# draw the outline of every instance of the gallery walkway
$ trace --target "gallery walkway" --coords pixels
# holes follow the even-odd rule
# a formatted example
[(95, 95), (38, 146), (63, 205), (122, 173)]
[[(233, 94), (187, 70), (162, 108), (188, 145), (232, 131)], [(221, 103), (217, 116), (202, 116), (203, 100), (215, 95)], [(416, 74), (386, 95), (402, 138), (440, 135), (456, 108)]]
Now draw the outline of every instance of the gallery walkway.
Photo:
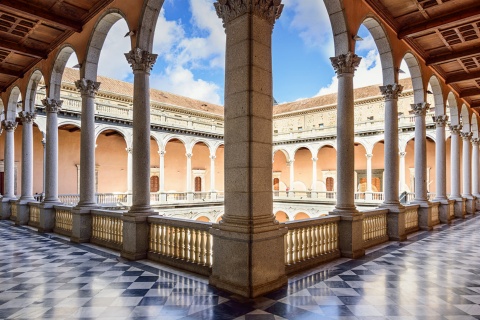
[(26, 227), (15, 227), (11, 221), (0, 221), (0, 319), (60, 319), (87, 318), (110, 319), (284, 319), (480, 319), (480, 231), (480, 215), (462, 221), (457, 219), (452, 226), (441, 225), (432, 232), (417, 233), (404, 243), (391, 242), (357, 260), (340, 260), (341, 264), (323, 266), (308, 273), (291, 279), (288, 286), (253, 302), (241, 302), (209, 286), (208, 280), (177, 272), (149, 262), (127, 262), (116, 255), (90, 245), (75, 245), (53, 234), (39, 234)]

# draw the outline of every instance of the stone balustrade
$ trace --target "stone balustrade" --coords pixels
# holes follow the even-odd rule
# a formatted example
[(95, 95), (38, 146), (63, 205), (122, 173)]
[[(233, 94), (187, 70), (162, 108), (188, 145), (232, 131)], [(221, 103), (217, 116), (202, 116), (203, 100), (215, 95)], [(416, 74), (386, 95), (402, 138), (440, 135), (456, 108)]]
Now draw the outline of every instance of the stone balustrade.
[(11, 207), (11, 211), (10, 220), (15, 221), (17, 220), (18, 210), (18, 204), (15, 202), (18, 200), (11, 200), (10, 203)]
[(29, 208), (30, 206), (29, 213), (29, 220), (28, 225), (38, 228), (40, 221), (40, 208), (38, 205), (38, 203), (29, 203)]
[(54, 232), (70, 237), (72, 235), (73, 223), (73, 218), (72, 211), (73, 207), (69, 206), (55, 206), (55, 215)]
[(341, 218), (337, 216), (327, 216), (318, 218), (286, 222), (285, 225), (289, 231), (284, 237), (285, 245), (285, 262), (287, 273), (296, 272), (336, 258), (340, 256), (338, 241), (339, 241), (338, 224)]
[(387, 219), (388, 209), (373, 209), (375, 210), (364, 211), (363, 228), (363, 235), (364, 247), (366, 248), (388, 241), (387, 224)]
[(433, 227), (434, 226), (440, 223), (439, 212), (439, 208), (440, 202), (432, 202), (431, 217)]
[(121, 250), (123, 246), (123, 224), (122, 217), (123, 213), (118, 211), (96, 210), (91, 210), (92, 220), (92, 225), (91, 242), (103, 246), (107, 247), (112, 249)]
[(212, 223), (210, 223), (156, 216), (150, 216), (148, 219), (150, 236), (148, 258), (154, 260), (168, 264), (179, 268), (206, 275), (211, 274), (212, 260), (212, 237), (209, 232)]
[(405, 206), (405, 232), (408, 234), (419, 230), (419, 223), (418, 219), (419, 219), (418, 211), (419, 205), (409, 205)]

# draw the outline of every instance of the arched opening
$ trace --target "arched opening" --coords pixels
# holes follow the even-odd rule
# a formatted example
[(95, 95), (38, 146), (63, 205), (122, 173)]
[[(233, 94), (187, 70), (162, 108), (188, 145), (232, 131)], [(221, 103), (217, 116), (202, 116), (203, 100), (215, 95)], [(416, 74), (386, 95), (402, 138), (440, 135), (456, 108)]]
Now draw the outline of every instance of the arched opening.
[[(59, 123), (58, 140), (58, 152), (59, 174), (60, 179), (58, 179), (58, 191), (59, 195), (70, 194), (79, 194), (80, 190), (80, 135), (81, 133), (80, 124), (66, 123), (65, 124)], [(96, 174), (95, 181), (95, 186), (98, 186), (98, 177)]]
[(289, 218), (287, 214), (283, 211), (279, 211), (275, 214), (275, 218), (278, 222), (283, 223), (290, 220), (289, 219)]
[(287, 187), (290, 190), (290, 177), (290, 169), (287, 163), (287, 156), (285, 151), (279, 150), (274, 153), (273, 160), (273, 166), (272, 164), (273, 172), (273, 179), (278, 179), (278, 192), (275, 192), (275, 196), (286, 196)]
[(165, 187), (166, 192), (186, 192), (186, 179), (187, 175), (186, 166), (186, 149), (184, 144), (180, 139), (174, 138), (168, 141), (165, 145), (165, 151), (164, 162), (165, 170), (164, 168), (165, 175), (164, 179)]
[(192, 167), (191, 177), (193, 184), (193, 192), (207, 192), (207, 186), (211, 186), (211, 167), (210, 150), (205, 142), (197, 142), (192, 149), (192, 157), (191, 155)]
[(127, 192), (128, 168), (128, 154), (126, 150), (127, 145), (123, 134), (113, 128), (107, 128), (100, 132), (97, 137), (96, 141), (95, 156), (97, 181), (98, 185), (96, 189), (98, 193), (123, 193)]
[(317, 176), (316, 189), (318, 193), (318, 197), (321, 198), (334, 199), (335, 197), (334, 191), (336, 191), (337, 166), (336, 159), (336, 151), (334, 147), (329, 145), (325, 145), (318, 150), (317, 157)]
[(309, 219), (310, 217), (307, 213), (303, 212), (300, 212), (295, 215), (294, 220), (300, 220)]
[(201, 216), (197, 218), (196, 221), (205, 222), (211, 222), (209, 218), (205, 216)]

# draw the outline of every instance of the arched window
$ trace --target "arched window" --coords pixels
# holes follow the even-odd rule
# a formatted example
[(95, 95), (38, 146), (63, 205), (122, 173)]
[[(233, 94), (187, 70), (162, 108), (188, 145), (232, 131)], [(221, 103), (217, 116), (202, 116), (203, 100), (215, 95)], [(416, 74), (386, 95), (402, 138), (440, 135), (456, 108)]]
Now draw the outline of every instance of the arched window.
[(159, 190), (159, 177), (157, 176), (151, 176), (150, 181), (150, 192), (158, 192)]
[(279, 178), (274, 178), (273, 181), (273, 189), (274, 191), (278, 191), (279, 189)]

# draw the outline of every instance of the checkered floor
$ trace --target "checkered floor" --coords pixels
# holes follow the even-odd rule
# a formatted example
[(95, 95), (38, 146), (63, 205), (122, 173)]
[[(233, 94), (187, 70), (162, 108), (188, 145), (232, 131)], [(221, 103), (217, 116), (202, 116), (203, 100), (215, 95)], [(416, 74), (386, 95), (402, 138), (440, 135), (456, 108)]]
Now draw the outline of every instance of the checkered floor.
[(256, 320), (281, 319), (480, 319), (480, 247), (480, 215), (464, 221), (458, 221), (452, 226), (442, 226), (431, 232), (420, 233), (401, 244), (393, 242), (368, 254), (364, 258), (321, 267), (302, 276), (297, 276), (284, 288), (254, 301), (240, 301), (233, 299), (226, 294), (208, 286), (207, 280), (171, 270), (149, 262), (126, 262), (116, 255), (88, 245), (74, 245), (55, 235), (40, 235), (25, 227), (14, 227), (10, 221), (0, 221), (0, 319), (75, 319), (79, 318), (114, 319), (237, 319)]

